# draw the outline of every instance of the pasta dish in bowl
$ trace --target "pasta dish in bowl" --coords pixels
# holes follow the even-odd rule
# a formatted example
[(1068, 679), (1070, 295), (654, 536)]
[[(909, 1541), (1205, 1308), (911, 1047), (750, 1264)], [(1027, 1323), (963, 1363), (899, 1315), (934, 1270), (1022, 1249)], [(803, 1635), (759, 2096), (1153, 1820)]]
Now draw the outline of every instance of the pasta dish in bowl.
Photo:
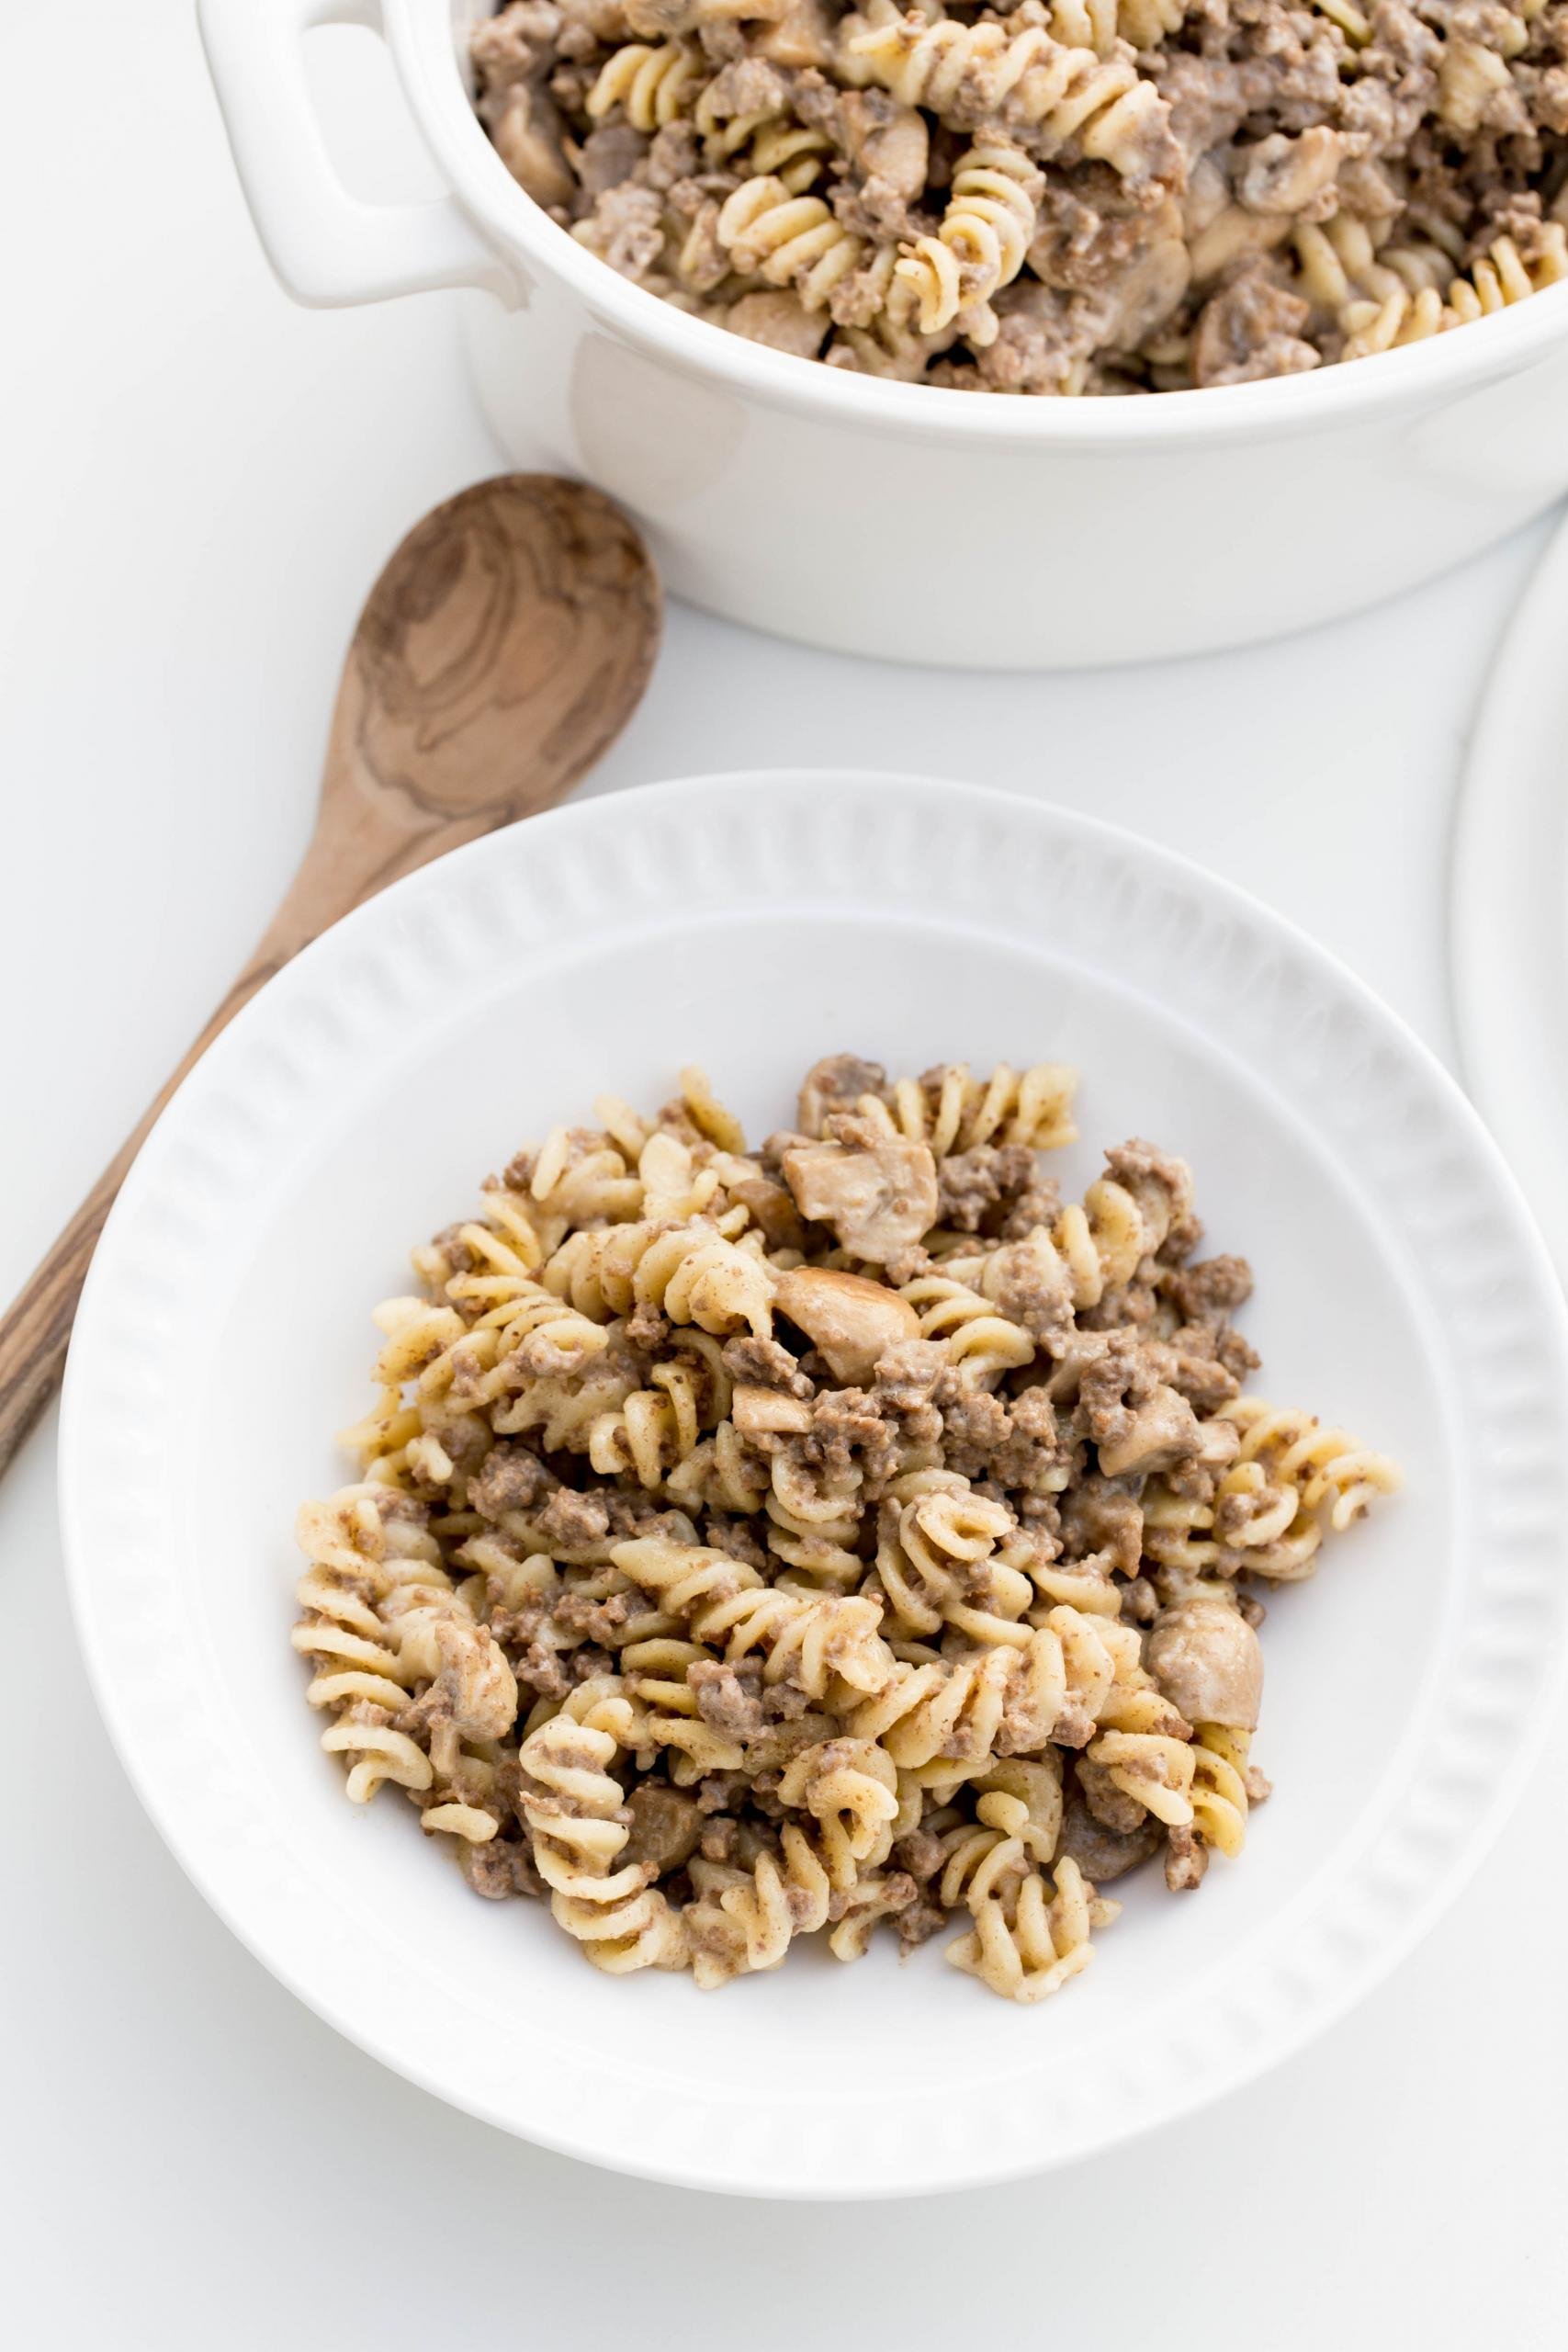
[(302, 62), (308, 34), (338, 0), (199, 0), (203, 27), (240, 173), (267, 252), (301, 300), (343, 303), (460, 284), (464, 338), (484, 413), (513, 461), (586, 478), (626, 504), (647, 531), (671, 591), (727, 616), (843, 651), (1006, 669), (1114, 663), (1245, 642), (1355, 610), (1472, 554), (1568, 489), (1568, 284), (1562, 280), (1565, 132), (1562, 1), (1403, 0), (1031, 0), (1010, 11), (862, 0), (374, 0), (400, 90), (446, 192), (433, 204), (367, 206), (332, 177)]
[(1137, 1138), (1112, 1148), (1081, 1203), (1063, 1204), (1047, 1156), (1075, 1139), (1072, 1070), (940, 1066), (897, 1083), (862, 1056), (834, 1054), (806, 1074), (795, 1122), (754, 1154), (699, 1069), (653, 1120), (609, 1097), (599, 1127), (557, 1126), (485, 1187), (482, 1209), (413, 1253), (423, 1291), (383, 1304), (375, 1411), (346, 1435), (361, 1480), (301, 1514), (299, 1649), (355, 1802), (398, 1785), (483, 1894), (547, 1896), (555, 1920), (606, 1973), (687, 1968), (704, 1989), (778, 1966), (794, 1937), (821, 1931), (835, 1960), (862, 1959), (882, 1920), (912, 1950), (957, 1905), (972, 1921), (946, 1956), (1004, 1997), (1038, 2002), (1080, 1972), (1118, 1906), (1096, 1890), (1159, 1853), (1171, 1892), (1200, 1885), (1214, 1851), (1234, 1860), (1269, 1784), (1248, 1758), (1262, 1693), (1261, 1591), (1313, 1575), (1321, 1547), (1399, 1483), (1394, 1464), (1341, 1432), (1241, 1391), (1258, 1357), (1229, 1318), (1252, 1288), (1244, 1259), (1195, 1257), (1201, 1234), (1187, 1165)]
[(925, 0), (507, 0), (471, 34), (479, 109), (503, 161), (529, 195), (608, 265), (692, 312), (757, 341), (846, 369), (969, 390), (1065, 396), (1221, 387), (1365, 357), (1452, 330), (1568, 278), (1568, 17), (1550, 0), (1493, 5), (1381, 0), (1367, 13), (1345, 0), (1026, 0), (1011, 12)]
[[(369, 900), (267, 986), (182, 1087), (129, 1178), (85, 1290), (62, 1412), (62, 1498), (73, 1599), (98, 1702), (143, 1802), (197, 1885), (263, 1961), (342, 2031), (439, 2096), (547, 2145), (665, 2178), (761, 2195), (901, 2194), (1036, 2170), (1183, 2115), (1301, 2045), (1392, 1968), (1461, 1885), (1533, 1758), (1562, 1648), (1568, 1334), (1551, 1266), (1493, 1146), (1445, 1073), (1350, 976), (1245, 896), (1113, 830), (992, 792), (840, 773), (698, 780), (581, 805), (486, 838)], [(381, 1300), (376, 1383), (367, 1394), (366, 1318)]]

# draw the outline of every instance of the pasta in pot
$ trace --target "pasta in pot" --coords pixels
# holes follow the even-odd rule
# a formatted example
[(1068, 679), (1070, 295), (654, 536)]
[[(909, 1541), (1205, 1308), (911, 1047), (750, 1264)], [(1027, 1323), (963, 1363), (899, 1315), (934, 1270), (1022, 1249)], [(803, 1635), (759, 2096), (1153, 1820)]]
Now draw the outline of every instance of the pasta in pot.
[(852, 371), (964, 390), (1038, 395), (1123, 394), (1222, 386), (1374, 356), (1480, 320), (1568, 277), (1568, 0), (1507, 0), (1459, 10), (1450, 0), (506, 0), (471, 35), (478, 108), (502, 159), (532, 198), (609, 266), (680, 308), (757, 342)]
[(1244, 1261), (1200, 1259), (1190, 1171), (1140, 1138), (1112, 1148), (1081, 1203), (1063, 1206), (1048, 1155), (1073, 1136), (1073, 1073), (1051, 1062), (977, 1076), (960, 1064), (891, 1081), (875, 1063), (838, 1054), (807, 1073), (793, 1129), (753, 1151), (699, 1070), (653, 1119), (604, 1097), (599, 1129), (558, 1127), (482, 1188), (483, 1216), (452, 1224), (413, 1253), (423, 1292), (380, 1306), (376, 1407), (347, 1436), (359, 1480), (300, 1513), (300, 1615), (292, 1637), (354, 1803), (398, 1787), (485, 1895), (543, 1894), (558, 1925), (607, 1973), (687, 1969), (704, 1989), (776, 1967), (796, 1937), (823, 1932), (836, 1959), (860, 1959), (886, 1924), (908, 1949), (960, 1914), (953, 1965), (1016, 2002), (1034, 2004), (1080, 1973), (1116, 1908), (1100, 1883), (1157, 1850), (1173, 1890), (1195, 1887), (1214, 1853), (1234, 1861), (1269, 1786), (1250, 1760), (1263, 1681), (1256, 1586), (1299, 1580), (1399, 1477), (1393, 1463), (1336, 1429), (1241, 1392), (1256, 1359), (1230, 1319), (1251, 1288)]

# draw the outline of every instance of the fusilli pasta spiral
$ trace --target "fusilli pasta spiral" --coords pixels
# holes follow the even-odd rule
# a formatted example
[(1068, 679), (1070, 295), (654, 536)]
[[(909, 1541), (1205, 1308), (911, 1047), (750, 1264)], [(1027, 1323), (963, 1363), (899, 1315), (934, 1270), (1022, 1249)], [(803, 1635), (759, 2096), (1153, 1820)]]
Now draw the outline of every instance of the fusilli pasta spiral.
[(932, 24), (912, 16), (857, 36), (852, 49), (879, 84), (906, 104), (928, 107), (960, 127), (994, 119), (1042, 158), (1053, 158), (1070, 146), (1087, 159), (1106, 164), (1130, 182), (1143, 182), (1178, 168), (1164, 107), (1152, 84), (1140, 78), (1130, 54), (1098, 57), (1093, 49), (1068, 48), (1040, 28), (1030, 28), (1010, 36), (999, 23), (963, 25), (948, 18)]
[(877, 1632), (879, 1611), (872, 1600), (768, 1587), (758, 1570), (727, 1554), (650, 1536), (614, 1547), (615, 1566), (656, 1598), (671, 1618), (689, 1623), (696, 1638), (733, 1661), (760, 1651), (767, 1679), (778, 1680), (787, 1673), (813, 1698), (824, 1700), (834, 1679), (854, 1691), (879, 1691), (895, 1670), (894, 1660)]
[(858, 267), (865, 250), (863, 241), (845, 229), (820, 198), (793, 192), (784, 178), (770, 175), (745, 180), (721, 205), (716, 232), (738, 270), (756, 273), (773, 286), (793, 287), (808, 311), (825, 308), (836, 284)]
[(628, 1744), (636, 1733), (632, 1710), (611, 1677), (580, 1685), (559, 1713), (530, 1733), (521, 1745), (519, 1805), (531, 1833), (535, 1862), (551, 1892), (551, 1911), (558, 1923), (582, 1944), (587, 1957), (607, 1973), (623, 1973), (650, 1966), (679, 1968), (687, 1959), (684, 1930), (662, 1894), (649, 1884), (647, 1866), (630, 1862), (615, 1868), (629, 1836), (621, 1787), (608, 1769), (622, 1744)]
[(694, 1324), (718, 1336), (748, 1329), (760, 1339), (771, 1335), (772, 1274), (764, 1257), (727, 1237), (725, 1225), (743, 1226), (744, 1212), (716, 1223), (698, 1216), (682, 1224), (639, 1222), (579, 1231), (562, 1243), (542, 1270), (545, 1288), (591, 1318), (627, 1314), (639, 1305), (661, 1309), (676, 1324)]
[(1077, 1139), (1073, 1111), (1077, 1073), (1066, 1065), (1041, 1062), (1018, 1072), (1006, 1064), (998, 1065), (984, 1080), (975, 1079), (967, 1063), (939, 1065), (919, 1080), (902, 1078), (893, 1081), (886, 1102), (879, 1096), (863, 1096), (856, 1108), (893, 1132), (927, 1145), (938, 1158), (964, 1153), (987, 1145), (1012, 1145), (1038, 1150), (1060, 1148)]
[(1032, 1360), (1033, 1341), (1017, 1324), (997, 1313), (982, 1295), (946, 1273), (919, 1274), (901, 1287), (900, 1295), (916, 1312), (922, 1339), (941, 1341), (960, 1375), (976, 1386), (994, 1386), (1008, 1371), (1021, 1368)]
[(1241, 1430), (1240, 1463), (1264, 1463), (1274, 1476), (1295, 1486), (1305, 1510), (1317, 1511), (1326, 1506), (1328, 1526), (1340, 1532), (1365, 1512), (1376, 1497), (1395, 1492), (1403, 1482), (1397, 1465), (1387, 1456), (1362, 1446), (1342, 1430), (1323, 1428), (1314, 1416), (1275, 1408), (1258, 1398), (1241, 1396), (1220, 1408), (1219, 1417)]
[[(1501, 237), (1464, 273), (1446, 276), (1445, 284), (1412, 283), (1422, 265), (1417, 257), (1397, 253), (1383, 255), (1383, 266), (1399, 279), (1382, 298), (1348, 301), (1340, 315), (1346, 336), (1343, 356), (1348, 360), (1411, 344), (1507, 308), (1545, 287), (1568, 278), (1568, 232), (1561, 223), (1551, 223), (1541, 257), (1527, 266), (1511, 237)], [(1435, 266), (1442, 270), (1447, 257), (1438, 255)]]
[(686, 1913), (694, 1976), (700, 1988), (710, 1989), (728, 1982), (736, 1975), (770, 1970), (780, 1965), (795, 1935), (816, 1932), (828, 1922), (832, 1891), (831, 1878), (805, 1831), (796, 1823), (784, 1823), (778, 1853), (762, 1852), (749, 1874), (696, 1865), (692, 1872), (700, 1895)]
[(1008, 1903), (987, 1894), (976, 1910), (974, 1928), (947, 1948), (951, 1964), (979, 1977), (993, 1992), (1011, 2000), (1031, 2005), (1053, 1994), (1091, 1961), (1090, 1928), (1112, 1919), (1121, 1906), (1097, 1899), (1074, 1861), (1065, 1858), (1055, 1865), (1054, 1887), (1036, 1871), (1026, 1878)]
[(996, 291), (1018, 277), (1035, 229), (1035, 199), (1041, 185), (1041, 175), (1022, 152), (1006, 141), (977, 141), (955, 166), (948, 206), (937, 236), (919, 238), (897, 266), (897, 275), (917, 294), (920, 333), (932, 334), (965, 311), (971, 338), (985, 344), (995, 337), (995, 320), (983, 328), (976, 315)]
[(619, 105), (633, 129), (647, 134), (671, 124), (681, 116), (703, 75), (699, 53), (682, 41), (658, 44), (630, 43), (616, 50), (602, 69), (586, 98), (586, 111), (595, 120), (602, 119)]

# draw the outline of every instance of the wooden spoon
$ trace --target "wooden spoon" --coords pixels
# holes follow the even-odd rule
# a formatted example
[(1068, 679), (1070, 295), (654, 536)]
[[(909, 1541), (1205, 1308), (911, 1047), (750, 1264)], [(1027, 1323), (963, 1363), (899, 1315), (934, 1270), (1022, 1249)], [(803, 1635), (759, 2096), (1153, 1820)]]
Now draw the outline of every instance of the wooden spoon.
[(595, 491), (546, 476), (506, 475), (475, 485), (434, 510), (400, 542), (375, 584), (352, 640), (334, 711), (314, 832), (292, 885), (249, 964), (0, 1324), (0, 1473), (58, 1387), (86, 1267), (116, 1193), (159, 1112), (208, 1045), (267, 979), (324, 928), (378, 889), (448, 849), (558, 802), (618, 735), (644, 694), (660, 633), (660, 589), (648, 552), (628, 520)]

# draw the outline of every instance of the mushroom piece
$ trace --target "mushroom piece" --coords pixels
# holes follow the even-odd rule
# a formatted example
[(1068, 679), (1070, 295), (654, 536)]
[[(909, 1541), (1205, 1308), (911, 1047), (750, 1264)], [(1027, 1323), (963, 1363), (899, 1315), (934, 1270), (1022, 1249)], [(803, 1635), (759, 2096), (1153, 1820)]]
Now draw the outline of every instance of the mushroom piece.
[(1133, 1411), (1129, 1423), (1122, 1436), (1099, 1444), (1099, 1465), (1102, 1475), (1111, 1478), (1155, 1472), (1192, 1457), (1201, 1446), (1201, 1430), (1190, 1405), (1175, 1389), (1163, 1383), (1156, 1385), (1151, 1395)]
[(1131, 349), (1174, 311), (1188, 289), (1191, 276), (1190, 252), (1181, 228), (1180, 208), (1170, 198), (1151, 223), (1145, 240), (1134, 252), (1109, 287), (1116, 306), (1112, 334), (1118, 347)]
[(853, 163), (867, 179), (877, 179), (907, 204), (918, 199), (926, 185), (930, 161), (930, 135), (924, 118), (915, 107), (897, 102), (881, 91), (847, 91), (840, 100), (840, 110), (845, 142)]
[(861, 1098), (868, 1093), (881, 1097), (886, 1087), (886, 1074), (882, 1066), (852, 1054), (840, 1053), (820, 1058), (807, 1073), (799, 1089), (797, 1118), (802, 1134), (815, 1140), (821, 1137), (826, 1117), (835, 1112), (852, 1110)]
[(787, 289), (754, 291), (744, 295), (726, 313), (725, 323), (729, 331), (759, 344), (803, 358), (816, 358), (831, 322), (827, 312), (809, 312), (797, 297)]
[(807, 1238), (794, 1202), (784, 1187), (767, 1177), (755, 1160), (737, 1155), (719, 1154), (712, 1164), (730, 1199), (745, 1206), (771, 1249), (792, 1249), (804, 1252)]
[[(834, 1270), (802, 1267), (780, 1275), (774, 1295), (774, 1307), (795, 1324), (821, 1352), (836, 1380), (857, 1386), (868, 1383), (879, 1360), (896, 1345), (919, 1337), (919, 1322), (914, 1308), (896, 1292), (866, 1278)], [(741, 1428), (739, 1406), (742, 1391), (736, 1392), (736, 1427)]]
[[(656, 41), (694, 30), (701, 11), (695, 0), (626, 0), (622, 12), (627, 30), (644, 40)], [(611, 22), (602, 26), (592, 21), (597, 11), (588, 11), (586, 16), (596, 40), (612, 41), (621, 37)]]
[(1213, 1724), (1251, 1731), (1258, 1724), (1263, 1684), (1263, 1656), (1256, 1634), (1236, 1609), (1223, 1601), (1196, 1596), (1162, 1615), (1146, 1639), (1145, 1662), (1166, 1697), (1191, 1724)]
[(638, 1783), (626, 1801), (631, 1821), (630, 1834), (621, 1858), (624, 1863), (652, 1864), (659, 1875), (681, 1868), (695, 1849), (705, 1823), (696, 1798), (664, 1782), (651, 1780)]
[(404, 1668), (421, 1677), (433, 1670), (429, 1690), (412, 1704), (425, 1723), (449, 1722), (457, 1736), (471, 1739), (500, 1739), (514, 1723), (519, 1704), (516, 1680), (505, 1656), (487, 1628), (453, 1614), (436, 1615), (423, 1608), (409, 1612), (399, 1652)]
[(869, 1262), (884, 1263), (913, 1246), (938, 1219), (938, 1188), (934, 1159), (928, 1145), (891, 1137), (864, 1148), (850, 1148), (839, 1143), (811, 1144), (790, 1150), (783, 1159), (784, 1180), (803, 1216), (829, 1225), (846, 1251)]
[(757, 6), (756, 16), (773, 19), (752, 35), (757, 53), (782, 67), (829, 69), (834, 60), (836, 26), (831, 25), (822, 0), (785, 0), (781, 8), (769, 0), (767, 6)]
[(1140, 1866), (1157, 1851), (1166, 1835), (1164, 1826), (1146, 1814), (1135, 1828), (1122, 1834), (1100, 1822), (1089, 1809), (1075, 1776), (1066, 1791), (1063, 1825), (1055, 1859), (1070, 1858), (1095, 1885), (1102, 1885)]
[(733, 1389), (730, 1417), (737, 1433), (749, 1440), (770, 1435), (807, 1434), (813, 1419), (809, 1405), (779, 1390), (757, 1385), (741, 1385)]
[(1098, 1825), (1120, 1837), (1129, 1837), (1137, 1830), (1148, 1812), (1139, 1799), (1121, 1787), (1105, 1767), (1093, 1761), (1088, 1755), (1078, 1755), (1075, 1766), (1076, 1785), (1090, 1815)]
[(1334, 184), (1345, 146), (1344, 135), (1325, 125), (1316, 125), (1292, 138), (1275, 132), (1239, 151), (1234, 190), (1238, 203), (1250, 212), (1320, 219), (1332, 207)]
[(536, 202), (546, 208), (569, 205), (577, 187), (564, 153), (561, 119), (550, 97), (536, 85), (518, 82), (507, 93), (504, 104), (492, 130), (493, 143), (510, 173)]

